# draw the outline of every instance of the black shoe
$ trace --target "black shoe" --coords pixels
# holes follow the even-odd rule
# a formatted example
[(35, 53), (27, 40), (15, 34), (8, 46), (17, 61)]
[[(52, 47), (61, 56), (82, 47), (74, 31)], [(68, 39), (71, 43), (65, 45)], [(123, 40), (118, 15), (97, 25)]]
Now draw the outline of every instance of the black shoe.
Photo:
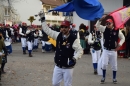
[(116, 84), (117, 84), (117, 80), (115, 79), (113, 79), (113, 83)]
[(3, 69), (1, 72), (1, 74), (5, 74), (6, 73)]
[(5, 74), (7, 72), (2, 71), (1, 74)]
[(26, 51), (23, 51), (23, 54), (26, 54)]
[(105, 82), (105, 78), (102, 78), (101, 80), (101, 84), (104, 84)]
[(33, 57), (30, 53), (29, 56), (29, 57)]
[(97, 75), (97, 70), (94, 70), (94, 74)]

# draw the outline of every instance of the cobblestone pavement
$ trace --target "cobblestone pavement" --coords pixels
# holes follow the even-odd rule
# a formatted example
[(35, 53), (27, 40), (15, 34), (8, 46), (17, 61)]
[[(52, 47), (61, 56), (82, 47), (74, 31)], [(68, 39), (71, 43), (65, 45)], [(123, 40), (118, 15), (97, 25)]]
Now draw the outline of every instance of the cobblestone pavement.
[[(33, 52), (33, 57), (28, 57), (28, 53), (27, 55), (23, 55), (22, 53), (21, 46), (20, 42), (12, 45), (13, 47), (13, 52), (12, 54), (8, 56), (8, 62), (6, 65), (5, 70), (7, 73), (3, 75), (2, 76), (1, 86), (53, 86), (51, 85), (52, 81), (52, 75), (54, 66), (54, 62), (53, 58), (54, 56), (54, 52), (50, 52), (44, 53), (41, 52), (41, 48), (37, 51), (39, 52)], [(117, 76), (118, 84), (113, 84), (112, 81), (112, 73), (111, 68), (109, 65), (107, 71), (106, 83), (102, 85), (100, 82), (101, 76), (95, 75), (93, 73), (92, 63), (91, 59), (91, 55), (83, 55), (83, 57), (79, 60), (78, 61), (76, 66), (74, 70), (73, 79), (73, 86), (130, 86), (130, 60), (121, 58), (118, 58), (118, 72)], [(61, 86), (63, 86), (63, 82), (62, 81)]]

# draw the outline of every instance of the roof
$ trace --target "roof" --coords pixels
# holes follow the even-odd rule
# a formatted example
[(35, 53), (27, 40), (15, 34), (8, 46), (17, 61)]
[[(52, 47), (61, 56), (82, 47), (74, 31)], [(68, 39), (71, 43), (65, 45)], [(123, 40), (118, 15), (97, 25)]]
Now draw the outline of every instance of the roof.
[(64, 3), (62, 0), (41, 0), (44, 4), (51, 5), (58, 6)]

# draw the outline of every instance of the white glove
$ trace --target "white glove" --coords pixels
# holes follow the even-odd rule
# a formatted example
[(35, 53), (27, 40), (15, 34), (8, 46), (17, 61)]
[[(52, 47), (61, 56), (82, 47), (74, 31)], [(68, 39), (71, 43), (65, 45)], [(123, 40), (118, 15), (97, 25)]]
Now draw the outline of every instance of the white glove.
[(45, 15), (44, 11), (40, 11), (38, 15), (39, 15), (41, 23), (42, 22), (46, 21), (45, 20)]

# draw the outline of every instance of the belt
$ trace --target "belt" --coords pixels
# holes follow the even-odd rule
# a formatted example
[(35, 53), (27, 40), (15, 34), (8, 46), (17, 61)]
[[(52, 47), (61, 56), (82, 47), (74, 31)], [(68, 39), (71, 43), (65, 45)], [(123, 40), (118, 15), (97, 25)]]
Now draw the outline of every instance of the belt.
[(108, 48), (104, 47), (104, 49), (111, 51), (115, 51), (115, 49)]
[(21, 38), (28, 38), (25, 36), (21, 36)]
[(69, 69), (73, 68), (73, 66), (71, 67), (67, 67), (55, 64), (57, 65), (55, 66), (59, 66), (57, 67), (65, 69)]

